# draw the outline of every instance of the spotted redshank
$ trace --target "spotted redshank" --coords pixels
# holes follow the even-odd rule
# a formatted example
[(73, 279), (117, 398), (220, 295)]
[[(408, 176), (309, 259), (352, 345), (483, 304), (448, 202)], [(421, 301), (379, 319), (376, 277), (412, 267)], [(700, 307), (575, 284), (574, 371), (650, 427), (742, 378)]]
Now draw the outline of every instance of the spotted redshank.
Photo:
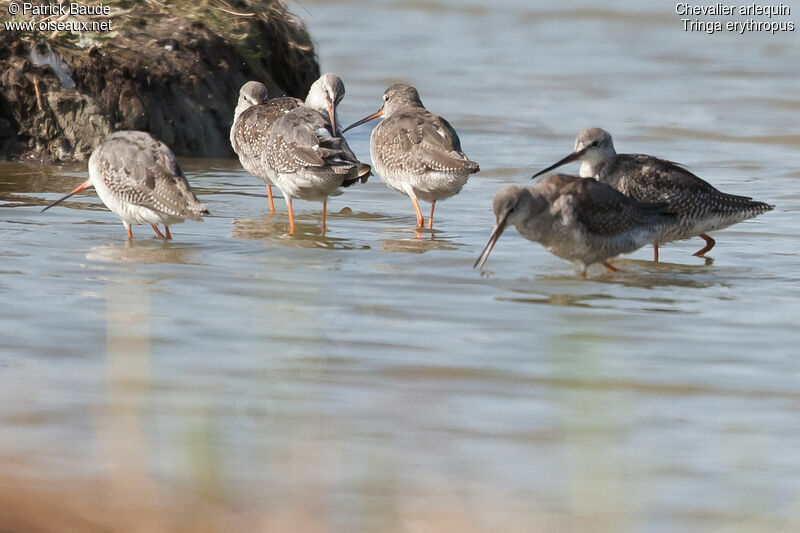
[[(157, 235), (165, 239), (171, 239), (169, 226), (187, 220), (202, 221), (202, 215), (208, 215), (209, 211), (196, 197), (179, 166), (177, 159), (168, 147), (147, 133), (138, 131), (121, 131), (109, 135), (91, 154), (88, 165), (89, 178), (67, 195), (45, 207), (43, 211), (90, 187), (94, 187), (102, 202), (122, 220), (129, 240), (133, 238), (130, 224), (150, 224)], [(165, 235), (159, 230), (158, 224), (165, 224)]]
[(664, 225), (671, 223), (675, 216), (665, 212), (665, 204), (640, 203), (599, 182), (568, 175), (556, 174), (527, 187), (512, 185), (501, 189), (495, 196), (493, 207), (496, 218), (496, 225), (485, 247), (474, 266), (481, 269), (500, 236), (508, 225), (513, 225), (521, 235), (527, 239), (541, 244), (554, 255), (580, 264), (582, 268), (581, 276), (585, 278), (587, 266), (600, 262), (610, 271), (618, 271), (607, 260), (621, 254), (632, 252), (653, 241)]
[(280, 189), (287, 203), (290, 222), (290, 233), (294, 233), (295, 227), (292, 205), (293, 198), (323, 202), (322, 233), (326, 232), (326, 216), (327, 198), (340, 187), (347, 187), (359, 181), (365, 182), (370, 174), (370, 166), (359, 162), (344, 138), (338, 135), (336, 107), (345, 94), (344, 84), (337, 75), (329, 73), (319, 78), (310, 89), (305, 105), (290, 111), (275, 121), (268, 133), (267, 147), (265, 152), (266, 162), (273, 168), (275, 185)]
[(416, 89), (408, 84), (400, 83), (391, 86), (384, 92), (382, 105), (379, 110), (347, 127), (345, 131), (379, 117), (385, 118), (371, 133), (370, 148), (372, 162), (380, 177), (389, 187), (410, 197), (415, 210), (418, 229), (424, 226), (424, 220), (417, 200), (431, 202), (431, 208), (428, 227), (432, 229), (435, 202), (458, 194), (467, 181), (470, 175), (479, 171), (479, 164), (470, 160), (461, 149), (460, 140), (455, 130), (445, 119), (430, 112), (423, 105)]
[(273, 179), (272, 170), (263, 156), (267, 145), (267, 132), (270, 126), (279, 118), (289, 111), (302, 105), (304, 101), (291, 97), (285, 97), (269, 98), (267, 89), (265, 85), (256, 81), (249, 81), (241, 87), (232, 126), (230, 132), (230, 142), (244, 169), (261, 180), (266, 184), (269, 201), (270, 213), (275, 211), (272, 190)]
[(547, 168), (535, 174), (534, 178), (572, 161), (580, 160), (580, 177), (593, 178), (611, 186), (628, 196), (642, 202), (666, 202), (669, 210), (677, 215), (673, 223), (664, 227), (654, 240), (654, 262), (659, 260), (658, 247), (667, 242), (700, 236), (707, 244), (692, 255), (702, 257), (713, 248), (715, 241), (707, 234), (772, 210), (774, 206), (745, 197), (724, 193), (679, 165), (653, 156), (637, 154), (617, 154), (610, 134), (599, 128), (589, 128), (582, 131), (576, 139), (573, 153)]

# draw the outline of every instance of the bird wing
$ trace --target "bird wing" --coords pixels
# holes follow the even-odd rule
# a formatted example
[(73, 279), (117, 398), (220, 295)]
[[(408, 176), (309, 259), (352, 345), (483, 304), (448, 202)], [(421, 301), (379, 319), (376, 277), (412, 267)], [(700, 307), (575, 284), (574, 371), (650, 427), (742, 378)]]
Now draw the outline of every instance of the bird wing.
[(622, 154), (615, 158), (614, 167), (609, 169), (610, 173), (621, 176), (618, 188), (623, 193), (643, 201), (667, 201), (676, 194), (702, 194), (728, 196), (745, 200), (751, 200), (747, 197), (738, 197), (723, 193), (679, 164), (666, 160), (642, 154)]
[(428, 170), (441, 171), (477, 172), (479, 168), (478, 164), (468, 159), (461, 149), (460, 140), (454, 129), (445, 119), (420, 108), (414, 108), (388, 118), (377, 127), (375, 142), (381, 147), (379, 153), (385, 166), (392, 170), (397, 170), (422, 173)]
[(360, 164), (343, 138), (332, 136), (330, 122), (320, 113), (308, 108), (299, 108), (289, 112), (275, 122), (268, 135), (269, 149), (265, 151), (266, 160), (277, 172), (290, 173), (309, 167), (328, 167), (336, 173), (346, 174)]
[(671, 207), (683, 213), (692, 213), (696, 215), (726, 214), (747, 209), (768, 210), (769, 205), (754, 201), (751, 197), (730, 194), (720, 191), (688, 170), (676, 163), (650, 156), (638, 154), (626, 154), (615, 158), (614, 168), (610, 169), (616, 176), (620, 176), (617, 188), (621, 192), (638, 200), (652, 202), (668, 202)]
[(591, 179), (572, 176), (558, 175), (561, 179), (561, 195), (568, 198), (567, 205), (572, 206), (566, 216), (573, 217), (590, 233), (606, 237), (610, 237), (628, 232), (644, 226), (665, 222), (671, 218), (670, 214), (665, 213), (666, 203), (644, 203), (635, 201), (609, 186)]
[(234, 150), (240, 157), (258, 158), (266, 147), (267, 131), (275, 121), (290, 111), (301, 106), (303, 101), (289, 97), (280, 97), (268, 100), (265, 104), (251, 106), (240, 114), (233, 127), (232, 143)]
[(109, 137), (98, 150), (96, 165), (100, 171), (100, 177), (111, 191), (134, 205), (148, 208), (161, 213), (199, 220), (207, 211), (194, 194), (180, 167), (176, 158), (170, 149), (163, 143), (142, 132), (119, 132)]

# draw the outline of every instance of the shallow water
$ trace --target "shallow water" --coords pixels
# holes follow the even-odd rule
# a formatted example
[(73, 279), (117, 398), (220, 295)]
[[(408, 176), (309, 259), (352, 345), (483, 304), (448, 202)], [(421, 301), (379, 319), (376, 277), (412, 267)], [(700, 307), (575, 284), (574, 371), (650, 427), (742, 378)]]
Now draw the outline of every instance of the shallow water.
[[(36, 477), (149, 478), (189, 494), (238, 503), (243, 509), (299, 508), (336, 531), (567, 531), (787, 531), (800, 529), (800, 382), (797, 321), (800, 286), (797, 212), (800, 208), (800, 133), (796, 34), (685, 34), (673, 6), (622, 2), (600, 8), (594, 3), (504, 2), (500, 7), (444, 0), (437, 2), (304, 2), (291, 8), (309, 23), (324, 70), (340, 73), (348, 88), (339, 113), (345, 125), (377, 109), (385, 86), (401, 79), (417, 85), (428, 108), (448, 118), (460, 134), (464, 150), (483, 167), (461, 194), (437, 206), (435, 231), (415, 231), (412, 204), (376, 178), (329, 201), (329, 234), (319, 236), (320, 204), (296, 203), (299, 233), (289, 237), (285, 205), (268, 215), (264, 188), (233, 160), (182, 160), (185, 172), (213, 216), (174, 227), (172, 243), (154, 239), (149, 228), (134, 228), (135, 242), (128, 246), (121, 223), (90, 194), (41, 214), (39, 209), (86, 178), (85, 166), (40, 168), (17, 164), (0, 164), (0, 287), (5, 305), (0, 308), (0, 456), (9, 471)], [(610, 275), (595, 265), (583, 281), (576, 268), (508, 230), (492, 253), (483, 276), (471, 268), (493, 226), (491, 198), (504, 183), (526, 183), (532, 173), (569, 153), (577, 131), (593, 124), (613, 132), (618, 151), (650, 153), (681, 162), (723, 190), (775, 203), (775, 211), (717, 233), (712, 264), (690, 255), (704, 244), (698, 239), (667, 245), (656, 265), (649, 247), (615, 262), (624, 272)], [(352, 148), (367, 162), (370, 125), (348, 133)]]

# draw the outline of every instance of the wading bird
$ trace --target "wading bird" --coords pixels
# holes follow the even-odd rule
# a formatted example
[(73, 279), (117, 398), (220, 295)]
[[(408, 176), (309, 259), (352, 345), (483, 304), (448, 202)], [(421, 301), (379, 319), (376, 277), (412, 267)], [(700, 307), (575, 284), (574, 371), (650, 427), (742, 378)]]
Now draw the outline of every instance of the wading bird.
[(633, 199), (643, 202), (666, 202), (669, 211), (676, 215), (674, 222), (664, 227), (654, 240), (654, 261), (659, 261), (658, 249), (663, 243), (700, 236), (707, 244), (692, 255), (702, 257), (713, 248), (715, 241), (707, 233), (721, 229), (771, 210), (774, 206), (745, 197), (723, 193), (689, 171), (675, 163), (652, 156), (639, 154), (616, 154), (610, 133), (598, 128), (589, 128), (582, 131), (575, 140), (574, 152), (547, 168), (535, 174), (533, 178), (578, 159), (581, 163), (579, 175), (585, 178), (593, 178), (614, 188)]
[(527, 187), (511, 185), (499, 190), (495, 197), (493, 207), (496, 218), (496, 225), (485, 247), (475, 264), (475, 268), (482, 268), (505, 228), (511, 224), (526, 239), (539, 243), (554, 255), (582, 265), (581, 276), (586, 278), (586, 267), (599, 262), (609, 270), (618, 271), (607, 261), (620, 254), (632, 252), (652, 241), (664, 226), (672, 222), (674, 216), (665, 212), (664, 204), (647, 204), (638, 202), (599, 182), (569, 175), (556, 174)]
[(273, 180), (272, 168), (266, 163), (264, 155), (267, 145), (267, 131), (276, 120), (288, 112), (303, 105), (303, 101), (292, 97), (269, 98), (266, 86), (260, 82), (250, 81), (241, 87), (232, 125), (230, 132), (230, 142), (244, 169), (264, 182), (267, 188), (270, 212), (275, 212), (272, 190)]
[(323, 202), (322, 233), (326, 232), (326, 210), (328, 197), (340, 187), (347, 187), (359, 181), (366, 182), (370, 174), (370, 166), (359, 162), (344, 138), (338, 135), (336, 107), (345, 94), (344, 84), (337, 75), (329, 73), (319, 78), (312, 86), (304, 105), (290, 111), (275, 121), (268, 133), (268, 141), (265, 153), (266, 161), (274, 173), (273, 181), (281, 191), (287, 203), (290, 222), (290, 233), (294, 233), (295, 229), (292, 200), (296, 198)]
[(383, 95), (383, 104), (379, 110), (347, 127), (345, 131), (379, 117), (384, 117), (381, 123), (373, 129), (370, 139), (370, 152), (373, 165), (381, 178), (389, 187), (410, 197), (415, 210), (418, 229), (424, 226), (424, 220), (417, 199), (432, 203), (428, 225), (432, 230), (435, 202), (458, 194), (467, 181), (470, 175), (479, 171), (479, 164), (470, 160), (461, 149), (460, 140), (456, 132), (445, 119), (430, 112), (423, 106), (416, 88), (400, 82), (389, 87)]
[[(88, 165), (89, 178), (67, 195), (45, 207), (43, 211), (90, 187), (94, 187), (102, 202), (122, 220), (129, 240), (133, 238), (131, 224), (150, 224), (157, 235), (165, 239), (171, 239), (169, 226), (187, 220), (202, 221), (202, 215), (208, 215), (209, 211), (196, 197), (178, 164), (176, 157), (166, 145), (145, 132), (137, 131), (121, 131), (109, 135), (91, 154)], [(158, 224), (165, 224), (165, 235), (159, 230)]]

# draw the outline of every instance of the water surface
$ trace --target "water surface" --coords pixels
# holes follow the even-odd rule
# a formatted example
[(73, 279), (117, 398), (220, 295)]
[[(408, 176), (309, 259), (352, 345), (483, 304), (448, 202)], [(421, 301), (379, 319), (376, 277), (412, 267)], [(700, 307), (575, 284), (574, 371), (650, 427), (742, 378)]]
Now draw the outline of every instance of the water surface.
[[(418, 85), (423, 101), (457, 128), (465, 151), (483, 167), (461, 194), (438, 205), (435, 231), (415, 231), (412, 204), (376, 178), (329, 201), (328, 235), (319, 235), (320, 204), (297, 202), (298, 235), (289, 236), (285, 205), (268, 215), (264, 187), (233, 160), (181, 160), (185, 172), (213, 216), (173, 227), (174, 242), (164, 243), (140, 226), (129, 246), (121, 223), (90, 194), (41, 214), (40, 208), (87, 178), (84, 165), (46, 168), (0, 164), (0, 331), (0, 455), (10, 472), (43, 478), (147, 478), (181, 493), (237, 503), (239, 509), (299, 509), (331, 531), (359, 531), (786, 531), (800, 529), (800, 381), (798, 343), (800, 133), (796, 35), (685, 34), (671, 6), (628, 1), (609, 4), (511, 1), (498, 5), (444, 0), (437, 2), (302, 2), (291, 9), (307, 20), (324, 70), (338, 72), (348, 85), (340, 116), (346, 124), (376, 110), (385, 86), (400, 79)], [(649, 247), (617, 261), (619, 275), (594, 267), (583, 281), (576, 268), (508, 230), (494, 251), (482, 276), (471, 268), (492, 228), (491, 199), (501, 185), (527, 182), (532, 173), (567, 154), (579, 129), (596, 124), (612, 132), (618, 151), (650, 153), (679, 161), (721, 189), (775, 203), (775, 211), (715, 234), (712, 264), (690, 255), (704, 244), (698, 239), (667, 245), (655, 265)], [(352, 148), (367, 162), (370, 125), (348, 133)]]

